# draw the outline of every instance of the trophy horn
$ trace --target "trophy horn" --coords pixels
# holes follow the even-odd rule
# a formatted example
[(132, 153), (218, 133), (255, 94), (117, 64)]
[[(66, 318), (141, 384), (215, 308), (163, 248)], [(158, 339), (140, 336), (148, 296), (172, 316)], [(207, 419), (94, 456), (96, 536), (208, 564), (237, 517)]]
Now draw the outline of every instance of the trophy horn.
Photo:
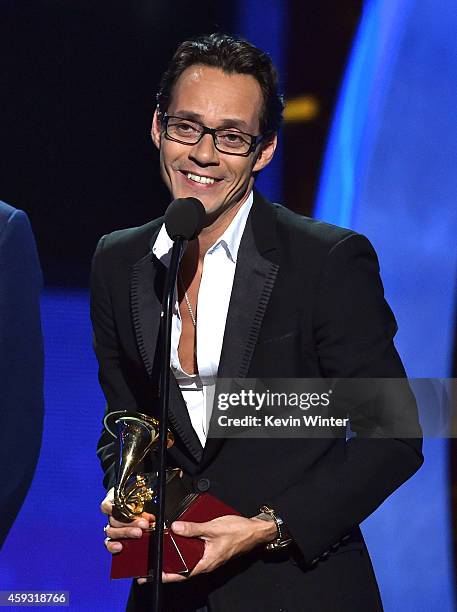
[[(108, 432), (119, 440), (119, 457), (118, 472), (114, 495), (114, 508), (118, 518), (132, 520), (142, 513), (146, 502), (154, 498), (154, 492), (151, 485), (153, 480), (146, 474), (136, 474), (137, 468), (149, 451), (153, 451), (158, 444), (159, 434), (159, 422), (152, 417), (143, 414), (124, 411), (110, 413), (105, 417), (104, 424)], [(172, 433), (168, 432), (167, 445), (168, 449), (174, 441)]]

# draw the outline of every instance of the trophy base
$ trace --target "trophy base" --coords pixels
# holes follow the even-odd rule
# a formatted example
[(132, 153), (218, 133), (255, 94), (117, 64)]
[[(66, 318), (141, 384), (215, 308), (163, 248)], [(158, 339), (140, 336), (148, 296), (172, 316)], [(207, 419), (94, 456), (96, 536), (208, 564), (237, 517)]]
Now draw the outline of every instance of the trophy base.
[[(134, 578), (152, 576), (154, 572), (152, 565), (152, 546), (154, 535), (154, 529), (144, 530), (142, 537), (122, 540), (123, 548), (121, 552), (113, 555), (111, 569), (111, 579)], [(167, 573), (174, 573), (187, 575), (191, 572), (203, 555), (204, 549), (204, 541), (198, 538), (191, 538), (178, 535), (166, 526), (164, 530), (163, 549), (163, 571)], [(204, 493), (196, 496), (188, 507), (178, 516), (174, 520), (197, 522), (206, 522), (225, 515), (240, 515), (235, 510), (208, 493)]]

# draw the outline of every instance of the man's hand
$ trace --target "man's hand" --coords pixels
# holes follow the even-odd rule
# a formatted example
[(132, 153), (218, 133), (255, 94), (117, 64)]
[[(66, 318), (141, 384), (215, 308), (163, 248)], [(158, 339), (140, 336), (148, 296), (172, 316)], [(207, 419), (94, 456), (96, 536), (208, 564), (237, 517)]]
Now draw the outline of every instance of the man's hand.
[[(275, 539), (277, 535), (277, 529), (274, 522), (269, 522), (255, 518), (248, 518), (236, 516), (223, 516), (204, 523), (198, 523), (179, 521), (174, 522), (171, 527), (174, 533), (187, 537), (198, 537), (204, 540), (205, 544), (204, 555), (192, 572), (189, 577), (193, 577), (199, 574), (211, 572), (232, 558), (247, 552), (259, 545), (263, 545)], [(173, 582), (184, 581), (189, 579), (181, 575), (163, 573), (162, 582)]]
[(144, 512), (138, 518), (133, 521), (128, 523), (119, 521), (112, 517), (114, 494), (114, 488), (111, 488), (104, 499), (101, 504), (101, 511), (108, 516), (108, 525), (105, 529), (106, 536), (105, 545), (108, 551), (113, 554), (122, 551), (122, 544), (119, 540), (127, 538), (140, 538), (142, 534), (142, 530), (149, 528), (150, 522), (154, 522), (154, 515)]
[[(185, 581), (198, 574), (211, 572), (232, 558), (247, 552), (259, 545), (265, 544), (275, 539), (277, 532), (275, 524), (255, 518), (248, 518), (236, 516), (223, 516), (207, 522), (199, 523), (180, 521), (175, 521), (171, 527), (174, 533), (186, 537), (198, 537), (205, 541), (204, 554), (188, 578), (179, 574), (162, 573), (162, 582), (176, 582)], [(117, 520), (112, 516), (114, 496), (114, 491), (112, 487), (101, 504), (101, 511), (109, 517), (106, 532), (105, 546), (110, 553), (119, 553), (122, 549), (122, 544), (120, 540), (127, 538), (140, 538), (143, 530), (148, 528), (155, 516), (145, 512), (137, 519), (129, 523), (125, 523)], [(136, 580), (140, 584), (147, 582), (147, 578), (140, 578)]]

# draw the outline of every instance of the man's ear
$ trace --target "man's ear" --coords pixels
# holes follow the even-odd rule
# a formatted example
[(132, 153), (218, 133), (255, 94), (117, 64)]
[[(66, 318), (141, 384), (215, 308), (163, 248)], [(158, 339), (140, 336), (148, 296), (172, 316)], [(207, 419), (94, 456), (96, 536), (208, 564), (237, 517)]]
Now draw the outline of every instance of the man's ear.
[(261, 170), (270, 162), (273, 157), (277, 144), (277, 134), (273, 134), (273, 135), (269, 137), (263, 142), (259, 146), (260, 150), (256, 161), (252, 171), (257, 172)]
[(154, 113), (151, 130), (151, 137), (154, 144), (156, 148), (160, 150), (161, 124), (160, 119), (160, 115), (159, 111), (157, 107)]

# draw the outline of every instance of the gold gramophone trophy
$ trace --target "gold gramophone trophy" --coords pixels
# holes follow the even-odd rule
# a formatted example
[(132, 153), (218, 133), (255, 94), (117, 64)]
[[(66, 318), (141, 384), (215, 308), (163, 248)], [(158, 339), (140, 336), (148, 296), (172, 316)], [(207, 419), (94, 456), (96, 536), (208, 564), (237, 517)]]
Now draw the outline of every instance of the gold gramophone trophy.
[[(153, 453), (158, 444), (159, 434), (159, 422), (153, 417), (139, 413), (119, 411), (108, 414), (104, 421), (105, 427), (109, 433), (119, 441), (119, 466), (117, 479), (114, 492), (114, 508), (117, 520), (134, 520), (142, 513), (147, 502), (153, 499), (154, 495), (153, 487), (155, 478), (150, 475), (137, 473), (138, 467), (149, 453)], [(174, 442), (173, 434), (168, 431), (167, 448), (171, 447)]]
[[(148, 456), (154, 465), (154, 451), (158, 445), (159, 435), (159, 422), (151, 416), (139, 413), (124, 411), (110, 413), (105, 417), (104, 424), (107, 431), (119, 441), (119, 460), (117, 477), (114, 493), (113, 516), (118, 520), (128, 522), (137, 518), (144, 512), (146, 504), (151, 503), (146, 509), (153, 512), (154, 508), (155, 494), (154, 490), (157, 480), (156, 472), (146, 473), (137, 472), (141, 464)], [(141, 539), (129, 539), (123, 540), (123, 551), (113, 557), (111, 571), (111, 578), (146, 576), (150, 574), (151, 569), (149, 561), (151, 536), (155, 526), (155, 522), (150, 524), (150, 529), (144, 531)], [(167, 442), (167, 449), (175, 443), (172, 433), (168, 431)], [(178, 475), (179, 470), (167, 471), (167, 481)]]

